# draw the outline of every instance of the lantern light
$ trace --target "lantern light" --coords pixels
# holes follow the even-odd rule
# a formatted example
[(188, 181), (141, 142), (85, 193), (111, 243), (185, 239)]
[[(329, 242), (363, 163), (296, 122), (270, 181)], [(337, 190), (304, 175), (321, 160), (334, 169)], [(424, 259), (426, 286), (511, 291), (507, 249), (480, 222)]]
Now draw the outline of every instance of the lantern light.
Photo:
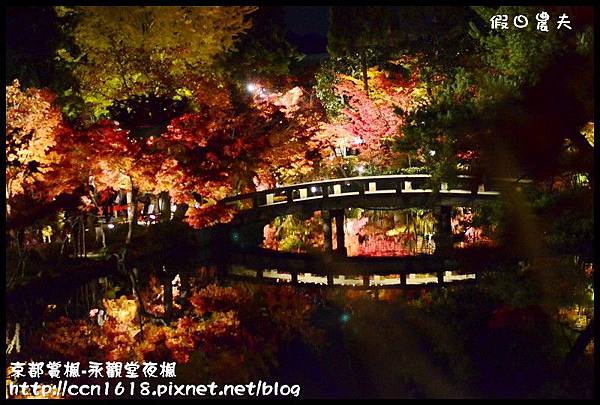
[(356, 137), (353, 138), (352, 144), (355, 145), (360, 145), (364, 142), (361, 137), (356, 136)]

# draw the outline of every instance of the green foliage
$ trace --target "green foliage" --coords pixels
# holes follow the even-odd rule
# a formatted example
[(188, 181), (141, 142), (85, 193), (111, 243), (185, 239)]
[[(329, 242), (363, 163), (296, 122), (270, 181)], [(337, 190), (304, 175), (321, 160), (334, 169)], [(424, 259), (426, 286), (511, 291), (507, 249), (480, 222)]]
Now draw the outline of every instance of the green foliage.
[(417, 166), (415, 167), (409, 167), (401, 169), (400, 173), (409, 175), (414, 174), (428, 174), (430, 173), (430, 169), (428, 167), (424, 166)]
[(330, 7), (330, 23), (328, 35), (328, 51), (334, 55), (341, 56), (358, 52), (362, 53), (365, 49), (392, 48), (396, 41), (396, 35), (398, 31), (397, 16), (390, 7), (361, 7)]
[(64, 30), (72, 36), (78, 51), (59, 49), (58, 56), (72, 67), (79, 82), (81, 94), (85, 102), (90, 105), (96, 118), (103, 116), (114, 100), (124, 100), (133, 95), (162, 94), (174, 95), (176, 89), (183, 87), (191, 75), (210, 74), (210, 67), (222, 53), (232, 50), (238, 37), (252, 26), (245, 16), (255, 11), (255, 7), (88, 7), (58, 8), (57, 12), (74, 20), (75, 24), (65, 24)]
[[(346, 105), (345, 101), (335, 93), (335, 86), (340, 83), (338, 76), (340, 74), (347, 75), (357, 79), (362, 79), (361, 64), (361, 56), (359, 53), (351, 52), (338, 56), (332, 55), (325, 61), (321, 65), (315, 75), (315, 88), (317, 97), (325, 109), (327, 116), (331, 119), (338, 117), (341, 111)], [(366, 53), (367, 66), (371, 66), (377, 63), (378, 59), (378, 55), (372, 50), (368, 49)], [(396, 67), (396, 65), (389, 65)]]
[[(421, 78), (428, 85), (431, 102), (425, 107), (406, 116), (407, 125), (404, 129), (404, 138), (396, 145), (403, 151), (417, 150), (422, 152), (436, 149), (435, 157), (423, 153), (426, 165), (431, 166), (433, 171), (441, 173), (457, 164), (456, 156), (459, 151), (476, 150), (480, 156), (480, 162), (469, 162), (472, 170), (475, 164), (488, 164), (497, 169), (498, 165), (491, 164), (490, 158), (513, 153), (500, 148), (518, 147), (522, 139), (515, 139), (514, 144), (500, 145), (505, 141), (498, 138), (498, 132), (513, 121), (513, 126), (519, 122), (524, 127), (531, 124), (526, 122), (530, 105), (519, 106), (528, 90), (537, 85), (557, 60), (575, 49), (584, 48), (589, 44), (589, 27), (585, 27), (579, 32), (555, 29), (541, 35), (532, 23), (524, 30), (489, 30), (489, 18), (494, 14), (527, 15), (531, 21), (539, 10), (534, 7), (503, 7), (497, 8), (475, 7), (480, 19), (474, 19), (467, 25), (474, 42), (468, 46), (474, 48), (462, 58), (454, 60), (454, 64), (445, 64), (433, 58), (429, 60), (431, 67), (422, 71)], [(439, 152), (441, 144), (448, 148)], [(533, 97), (527, 102), (534, 103)]]
[(339, 81), (336, 77), (336, 73), (333, 68), (331, 60), (326, 61), (328, 62), (323, 63), (315, 75), (315, 79), (316, 83), (315, 87), (316, 91), (316, 95), (325, 109), (327, 116), (331, 119), (337, 117), (344, 106), (344, 102), (335, 92), (335, 86)]
[[(564, 39), (564, 32), (555, 29), (541, 35), (535, 28), (535, 24), (529, 24), (526, 28), (519, 30), (499, 30), (479, 37), (480, 45), (482, 51), (483, 61), (487, 66), (495, 68), (498, 75), (507, 78), (509, 83), (517, 87), (531, 85), (535, 83), (551, 61), (560, 53), (566, 51), (567, 43)], [(519, 14), (527, 15), (531, 18), (539, 11), (537, 7), (500, 7), (496, 10), (485, 7), (475, 7), (476, 10), (486, 22), (494, 14), (508, 14), (512, 16)]]
[(487, 24), (481, 21), (473, 10), (465, 6), (403, 6), (398, 8), (399, 23), (402, 29), (399, 33), (399, 47), (410, 53), (416, 53), (421, 54), (430, 66), (435, 66), (435, 69), (444, 72), (448, 72), (454, 67), (463, 63), (464, 57), (474, 49), (475, 41), (472, 36)]
[(559, 216), (552, 224), (547, 234), (544, 239), (547, 245), (556, 253), (579, 253), (589, 258), (592, 249), (594, 237), (594, 223), (593, 218), (587, 212), (567, 212)]
[(471, 226), (475, 227), (486, 226), (491, 226), (495, 227), (499, 225), (502, 219), (503, 212), (505, 203), (501, 201), (494, 201), (490, 202), (487, 202), (476, 209), (474, 209), (472, 223), (471, 221)]
[(568, 254), (581, 256), (591, 261), (594, 241), (593, 198), (590, 190), (586, 188), (574, 188), (562, 192), (537, 189), (531, 192), (529, 199), (531, 207), (536, 215), (540, 217), (544, 227), (542, 240), (548, 249), (558, 254)]
[(243, 87), (247, 81), (256, 79), (269, 82), (277, 82), (292, 72), (294, 68), (304, 59), (304, 55), (298, 51), (294, 45), (290, 44), (286, 38), (286, 32), (283, 23), (284, 16), (281, 7), (260, 7), (251, 15), (252, 21), (252, 26), (237, 44), (236, 49), (228, 52), (223, 56), (223, 61), (219, 63), (219, 67), (223, 72), (239, 82)]
[(497, 303), (505, 304), (513, 308), (523, 308), (533, 305), (541, 305), (550, 314), (554, 314), (559, 308), (566, 307), (579, 306), (593, 308), (593, 303), (588, 292), (590, 281), (582, 268), (575, 264), (571, 258), (564, 258), (539, 260), (525, 267), (506, 267), (503, 271), (486, 273), (481, 278), (480, 289)]
[(577, 52), (581, 54), (589, 54), (593, 53), (594, 46), (594, 42), (593, 27), (587, 27), (581, 32), (577, 33)]
[(379, 56), (392, 54), (398, 44), (399, 30), (398, 19), (392, 8), (379, 6), (360, 7), (330, 7), (328, 39), (328, 51), (331, 55), (339, 57), (346, 57), (355, 55), (359, 56), (361, 69), (365, 90), (368, 96), (368, 79), (367, 70), (371, 65), (369, 54), (374, 52)]
[(320, 251), (323, 245), (322, 222), (320, 216), (312, 216), (306, 220), (295, 215), (288, 215), (284, 217), (279, 217), (274, 220), (270, 226), (270, 229), (264, 241), (264, 246), (268, 248), (282, 251), (295, 252), (307, 252)]

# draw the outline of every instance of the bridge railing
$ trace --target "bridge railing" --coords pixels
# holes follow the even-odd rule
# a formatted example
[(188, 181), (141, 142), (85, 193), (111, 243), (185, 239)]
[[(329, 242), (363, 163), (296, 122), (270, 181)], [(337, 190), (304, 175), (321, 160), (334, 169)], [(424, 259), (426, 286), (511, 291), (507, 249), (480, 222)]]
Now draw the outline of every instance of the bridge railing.
[[(228, 205), (246, 202), (242, 207), (249, 208), (256, 208), (320, 199), (345, 197), (355, 195), (390, 194), (432, 193), (431, 176), (426, 174), (415, 174), (413, 175), (398, 175), (372, 176), (332, 179), (291, 185), (228, 197), (220, 202)], [(496, 178), (487, 180), (484, 184), (472, 176), (459, 175), (452, 183), (442, 182), (436, 191), (442, 194), (469, 195), (498, 195), (506, 186), (530, 183), (530, 180), (524, 180), (505, 178)]]
[(422, 255), (398, 257), (348, 257), (338, 256), (333, 260), (327, 260), (325, 255), (286, 252), (282, 252), (259, 248), (233, 251), (227, 257), (227, 274), (237, 277), (258, 279), (264, 281), (273, 277), (289, 281), (293, 284), (313, 283), (340, 286), (340, 280), (354, 280), (350, 283), (356, 286), (357, 282), (364, 287), (373, 287), (380, 286), (404, 288), (416, 285), (424, 285), (419, 280), (439, 285), (458, 280), (474, 280), (476, 275), (494, 268), (502, 268), (501, 264), (515, 264), (521, 259), (513, 252), (499, 247), (472, 247), (465, 249), (454, 249), (443, 255)]

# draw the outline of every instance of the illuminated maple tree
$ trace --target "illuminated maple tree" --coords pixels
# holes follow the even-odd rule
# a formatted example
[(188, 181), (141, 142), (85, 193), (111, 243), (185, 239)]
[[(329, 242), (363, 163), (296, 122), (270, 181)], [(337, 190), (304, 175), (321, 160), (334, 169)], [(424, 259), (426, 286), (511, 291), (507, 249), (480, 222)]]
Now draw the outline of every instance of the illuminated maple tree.
[(42, 186), (50, 171), (57, 170), (57, 164), (61, 163), (61, 156), (55, 151), (67, 129), (62, 119), (60, 109), (53, 104), (55, 97), (50, 91), (31, 88), (25, 91), (21, 90), (19, 82), (15, 80), (12, 85), (6, 87), (6, 182), (7, 218), (11, 213), (10, 203), (15, 197), (28, 195), (39, 201), (48, 201), (57, 195), (57, 191)]
[[(328, 139), (339, 149), (356, 150), (360, 161), (366, 164), (383, 168), (391, 168), (400, 161), (399, 156), (390, 147), (395, 140), (402, 138), (403, 113), (412, 110), (421, 100), (421, 95), (417, 87), (418, 71), (415, 67), (408, 77), (377, 67), (369, 69), (369, 75), (372, 85), (369, 97), (361, 88), (363, 82), (351, 76), (338, 74), (334, 89), (336, 95), (345, 102), (337, 117), (333, 117), (329, 122), (323, 123), (321, 137)], [(407, 61), (395, 61), (399, 64), (408, 63)]]
[(305, 178), (313, 172), (317, 163), (322, 157), (322, 152), (327, 146), (328, 140), (317, 135), (324, 117), (324, 110), (308, 92), (301, 87), (297, 86), (283, 92), (277, 92), (255, 97), (254, 102), (258, 110), (257, 114), (262, 118), (262, 141), (261, 148), (256, 165), (256, 174), (255, 183), (259, 189), (273, 187), (278, 183), (289, 183)]
[(217, 201), (229, 195), (235, 186), (236, 178), (244, 176), (244, 161), (238, 158), (248, 149), (243, 133), (237, 132), (233, 115), (224, 104), (219, 108), (213, 108), (208, 104), (202, 102), (200, 112), (185, 114), (171, 121), (166, 130), (159, 138), (147, 140), (155, 150), (156, 155), (161, 157), (162, 163), (155, 174), (155, 191), (168, 191), (172, 199), (177, 203), (189, 206), (186, 220), (195, 227), (202, 227), (218, 221), (221, 215), (228, 216), (228, 211), (221, 206), (216, 207)]

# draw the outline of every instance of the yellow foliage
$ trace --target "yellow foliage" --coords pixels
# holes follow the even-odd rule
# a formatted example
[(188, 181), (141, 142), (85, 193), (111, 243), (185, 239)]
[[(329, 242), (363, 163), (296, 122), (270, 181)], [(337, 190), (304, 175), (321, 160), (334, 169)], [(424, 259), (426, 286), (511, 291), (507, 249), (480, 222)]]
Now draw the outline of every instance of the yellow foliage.
[(24, 194), (26, 189), (37, 181), (42, 181), (49, 166), (60, 161), (59, 155), (50, 151), (60, 140), (60, 131), (62, 127), (62, 115), (59, 109), (53, 105), (54, 96), (47, 91), (32, 88), (22, 91), (19, 83), (16, 79), (11, 86), (6, 86), (6, 164), (7, 198), (13, 197), (19, 194)]
[(586, 139), (590, 144), (593, 148), (594, 146), (594, 122), (588, 122), (580, 131), (580, 132)]
[(122, 296), (118, 299), (114, 300), (104, 299), (103, 302), (107, 315), (116, 319), (120, 323), (129, 323), (134, 322), (137, 312), (137, 303), (135, 299), (128, 299), (124, 296)]
[[(85, 63), (81, 62), (76, 65), (75, 74), (78, 79), (84, 100), (93, 105), (96, 115), (103, 113), (112, 100), (123, 99), (135, 94), (176, 92), (181, 98), (187, 91), (180, 92), (192, 75), (202, 75), (218, 56), (234, 49), (238, 37), (251, 27), (251, 22), (246, 16), (256, 10), (255, 6), (201, 7), (177, 6), (87, 6), (83, 7), (58, 7), (57, 14), (73, 13), (78, 18), (72, 33), (76, 44), (85, 56)], [(57, 56), (67, 61), (77, 61), (64, 49), (60, 49)]]

